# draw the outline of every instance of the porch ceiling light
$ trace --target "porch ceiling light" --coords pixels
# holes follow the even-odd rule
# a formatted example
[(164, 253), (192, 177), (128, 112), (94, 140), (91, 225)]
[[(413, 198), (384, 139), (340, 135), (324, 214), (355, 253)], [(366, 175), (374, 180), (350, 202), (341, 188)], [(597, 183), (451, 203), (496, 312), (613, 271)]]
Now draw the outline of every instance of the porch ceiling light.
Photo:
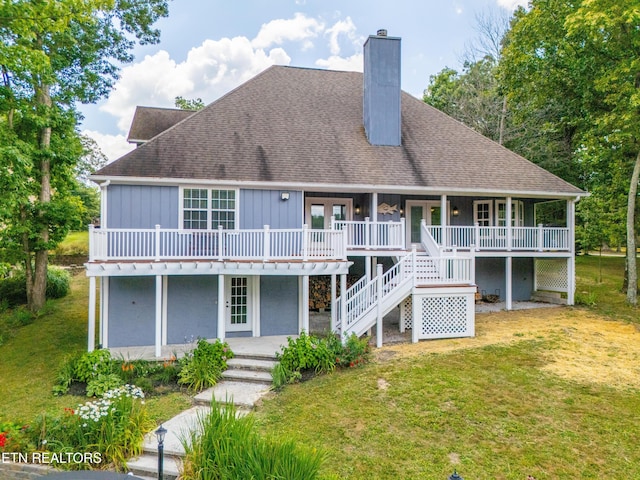
[(282, 191), (284, 192), (281, 192), (281, 199), (282, 201), (286, 201), (289, 200), (290, 196), (290, 193), (286, 191)]
[(459, 214), (459, 210), (457, 206), (454, 206), (452, 211), (452, 215), (455, 217), (457, 217)]
[(361, 205), (357, 204), (355, 206), (355, 210), (354, 210), (356, 215), (359, 215), (361, 211), (360, 206)]

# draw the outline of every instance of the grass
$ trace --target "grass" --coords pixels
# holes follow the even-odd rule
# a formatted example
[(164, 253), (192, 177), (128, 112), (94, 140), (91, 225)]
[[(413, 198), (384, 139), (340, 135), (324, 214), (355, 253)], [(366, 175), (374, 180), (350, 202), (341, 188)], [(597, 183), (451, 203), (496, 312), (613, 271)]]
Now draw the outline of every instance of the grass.
[(592, 311), (614, 319), (636, 322), (640, 322), (640, 312), (638, 308), (626, 304), (626, 291), (622, 291), (625, 258), (617, 256), (603, 256), (591, 255), (576, 257), (576, 302), (586, 304)]
[[(44, 411), (59, 412), (65, 407), (74, 407), (79, 403), (86, 401), (86, 397), (63, 396), (54, 398), (52, 391), (59, 366), (68, 355), (86, 351), (87, 339), (87, 307), (89, 281), (82, 273), (72, 277), (70, 294), (62, 299), (50, 301), (48, 313), (39, 317), (32, 323), (14, 331), (13, 335), (0, 348), (0, 420), (28, 423)], [(191, 404), (189, 397), (182, 393), (173, 393), (163, 396), (148, 398), (147, 403), (153, 420), (166, 420), (167, 416), (176, 414)], [(12, 312), (8, 311), (0, 313), (0, 322), (6, 321)]]
[(67, 236), (64, 241), (60, 243), (52, 253), (56, 255), (88, 255), (88, 246), (89, 242), (88, 231), (81, 231), (79, 232), (70, 232)]
[[(567, 336), (533, 337), (522, 334), (510, 345), (478, 347), (444, 353), (424, 353), (411, 357), (380, 360), (362, 368), (350, 369), (286, 388), (257, 411), (256, 421), (262, 433), (278, 438), (286, 438), (323, 450), (329, 456), (322, 469), (323, 478), (380, 479), (403, 478), (444, 479), (456, 468), (465, 479), (524, 479), (528, 474), (538, 479), (640, 478), (640, 433), (640, 390), (627, 389), (566, 379), (544, 369), (545, 355), (567, 345)], [(29, 421), (41, 412), (76, 405), (85, 398), (51, 396), (57, 367), (67, 354), (86, 349), (88, 280), (82, 273), (73, 277), (70, 296), (52, 302), (48, 314), (21, 328), (0, 348), (0, 420)], [(638, 310), (624, 304), (625, 295), (620, 290), (624, 265), (624, 258), (590, 256), (577, 258), (577, 294), (592, 306), (562, 310), (578, 322), (583, 317), (626, 320), (638, 323)], [(190, 405), (189, 397), (178, 393), (148, 399), (147, 404), (155, 421), (165, 420)], [(10, 312), (0, 313), (0, 322), (5, 321)]]
[(326, 450), (329, 456), (323, 471), (325, 478), (376, 479), (416, 478), (425, 479), (445, 479), (456, 468), (465, 479), (524, 479), (530, 474), (537, 479), (582, 478), (640, 478), (640, 452), (637, 448), (640, 399), (638, 392), (628, 392), (573, 383), (541, 371), (541, 353), (554, 345), (543, 341), (525, 341), (509, 346), (493, 346), (444, 354), (428, 354), (343, 371), (309, 382), (288, 387), (259, 411), (258, 422), (265, 433)]

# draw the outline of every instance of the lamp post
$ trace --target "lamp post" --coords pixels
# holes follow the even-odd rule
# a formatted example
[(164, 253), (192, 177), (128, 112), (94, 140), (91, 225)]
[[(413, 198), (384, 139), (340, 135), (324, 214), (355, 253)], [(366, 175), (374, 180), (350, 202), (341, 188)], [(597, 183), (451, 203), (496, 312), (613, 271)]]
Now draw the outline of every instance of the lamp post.
[(161, 425), (155, 432), (157, 438), (158, 444), (158, 480), (163, 480), (163, 455), (164, 441), (167, 430)]
[(454, 473), (448, 477), (448, 480), (464, 480), (463, 477), (459, 476), (456, 470), (454, 468)]

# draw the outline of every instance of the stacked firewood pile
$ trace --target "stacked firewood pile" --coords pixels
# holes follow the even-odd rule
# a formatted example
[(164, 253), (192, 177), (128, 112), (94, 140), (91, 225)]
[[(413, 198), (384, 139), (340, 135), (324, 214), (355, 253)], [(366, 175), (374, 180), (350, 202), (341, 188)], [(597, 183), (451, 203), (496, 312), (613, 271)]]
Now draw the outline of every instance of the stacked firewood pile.
[[(331, 276), (311, 276), (309, 280), (309, 309), (316, 310), (331, 309)], [(349, 275), (347, 278), (347, 284), (348, 288), (360, 279), (356, 276)], [(338, 277), (337, 282), (337, 295), (339, 296), (340, 281)]]

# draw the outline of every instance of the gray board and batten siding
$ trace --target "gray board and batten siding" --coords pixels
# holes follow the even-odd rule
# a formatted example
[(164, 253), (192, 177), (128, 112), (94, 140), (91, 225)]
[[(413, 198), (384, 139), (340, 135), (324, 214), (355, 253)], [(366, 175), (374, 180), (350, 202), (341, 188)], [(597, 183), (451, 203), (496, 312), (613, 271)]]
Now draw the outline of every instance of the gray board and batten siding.
[(175, 186), (122, 185), (109, 185), (107, 197), (107, 228), (130, 228), (151, 229), (158, 225), (164, 228), (179, 228), (179, 188)]
[(216, 338), (217, 334), (218, 310), (218, 276), (202, 275), (194, 276), (169, 276), (167, 280), (167, 344), (179, 344), (190, 343), (200, 338)]
[[(506, 289), (505, 275), (506, 269), (506, 258), (476, 258), (476, 284), (480, 293), (493, 294), (499, 293), (500, 301), (505, 301)], [(534, 275), (533, 258), (512, 258), (512, 301), (530, 301), (534, 287), (533, 277)]]
[[(153, 228), (157, 225), (170, 229), (179, 228), (180, 195), (178, 186), (120, 185), (108, 185), (107, 215), (107, 228)], [(281, 198), (282, 190), (257, 190), (241, 189), (239, 196), (239, 229), (262, 229), (266, 224), (275, 229), (301, 228), (303, 223), (303, 193), (299, 191), (288, 191), (290, 198), (284, 202)]]
[(108, 332), (108, 347), (120, 347), (154, 345), (155, 339), (155, 278), (151, 276), (128, 277), (108, 277), (109, 285), (108, 309), (109, 313)]
[(291, 276), (261, 276), (260, 281), (260, 330), (261, 336), (278, 335), (293, 335), (298, 334), (299, 303), (298, 305), (299, 277)]

